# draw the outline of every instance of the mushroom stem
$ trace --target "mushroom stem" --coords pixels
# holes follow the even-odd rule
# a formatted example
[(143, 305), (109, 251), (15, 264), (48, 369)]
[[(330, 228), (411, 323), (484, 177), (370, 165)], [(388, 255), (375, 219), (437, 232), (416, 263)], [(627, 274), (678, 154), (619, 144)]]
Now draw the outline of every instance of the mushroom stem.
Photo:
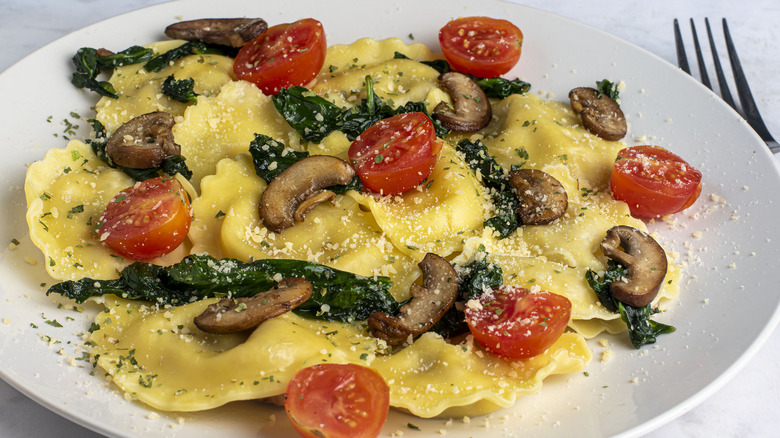
[(442, 88), (449, 94), (452, 101), (452, 106), (442, 101), (434, 108), (433, 118), (437, 120), (447, 129), (458, 132), (472, 132), (483, 128), (489, 124), (492, 114), (491, 104), (484, 92), (470, 77), (458, 72), (443, 73), (439, 78), (439, 82)]
[(423, 282), (422, 287), (414, 283), (410, 289), (412, 299), (401, 308), (397, 316), (391, 316), (384, 312), (375, 312), (370, 315), (367, 322), (370, 331), (373, 336), (383, 339), (391, 346), (397, 346), (408, 340), (424, 333), (434, 326), (454, 304), (458, 295), (459, 283), (458, 275), (450, 263), (444, 258), (429, 252), (418, 265), (421, 269), (423, 274)]
[(606, 236), (601, 243), (601, 247), (604, 254), (627, 268), (627, 273), (624, 278), (612, 282), (610, 289), (615, 299), (625, 304), (635, 307), (643, 307), (651, 303), (656, 297), (667, 271), (667, 259), (663, 248), (651, 237), (646, 233), (635, 228), (623, 225), (619, 225), (608, 230)]
[(296, 221), (303, 221), (306, 214), (319, 203), (333, 200), (335, 196), (334, 192), (324, 189), (330, 186), (348, 184), (356, 173), (350, 164), (336, 157), (321, 155), (307, 157), (298, 161), (286, 169), (272, 180), (262, 195), (260, 205), (260, 216), (264, 225), (269, 229), (278, 233), (294, 225)]

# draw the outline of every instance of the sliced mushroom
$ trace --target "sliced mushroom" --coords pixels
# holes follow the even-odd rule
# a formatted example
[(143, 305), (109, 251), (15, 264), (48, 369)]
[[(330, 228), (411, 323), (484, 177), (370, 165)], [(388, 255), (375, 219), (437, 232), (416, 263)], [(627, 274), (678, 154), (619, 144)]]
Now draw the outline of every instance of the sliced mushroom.
[(583, 124), (590, 132), (606, 140), (615, 141), (623, 138), (627, 132), (627, 124), (624, 114), (617, 103), (605, 94), (599, 93), (596, 89), (588, 87), (580, 87), (570, 91), (569, 95), (571, 106), (575, 113), (580, 114), (582, 118)]
[(568, 200), (567, 193), (563, 185), (551, 175), (543, 171), (535, 169), (521, 169), (511, 171), (509, 175), (510, 185), (515, 189), (521, 204), (517, 210), (517, 214), (523, 223), (529, 225), (548, 224), (564, 214), (568, 206)]
[(643, 307), (651, 303), (656, 296), (665, 277), (667, 270), (667, 259), (663, 248), (651, 237), (647, 233), (629, 226), (620, 225), (610, 229), (601, 243), (602, 250), (605, 255), (627, 268), (627, 273), (624, 278), (612, 282), (610, 289), (615, 299), (625, 304), (636, 307)]
[(293, 277), (284, 279), (271, 289), (251, 297), (234, 299), (226, 298), (210, 306), (198, 316), (194, 320), (195, 325), (204, 332), (219, 334), (234, 333), (254, 328), (265, 321), (294, 309), (309, 299), (312, 293), (312, 285), (304, 278)]
[(165, 30), (165, 34), (171, 38), (191, 41), (195, 40), (207, 43), (223, 45), (234, 47), (241, 47), (267, 30), (267, 23), (261, 18), (234, 18), (232, 19), (200, 19), (180, 22), (169, 25)]
[(99, 56), (103, 57), (115, 55), (116, 54), (112, 51), (104, 48), (100, 48), (96, 50), (96, 54)]
[(433, 118), (437, 120), (447, 129), (458, 132), (472, 132), (484, 128), (489, 123), (492, 116), (492, 110), (490, 102), (482, 89), (470, 77), (458, 72), (443, 73), (439, 78), (439, 85), (451, 96), (452, 106), (444, 102), (440, 102), (434, 109)]
[(453, 306), (458, 295), (459, 283), (458, 275), (450, 263), (444, 258), (429, 252), (418, 265), (422, 269), (423, 279), (422, 287), (414, 283), (410, 289), (412, 298), (409, 302), (402, 306), (397, 316), (391, 316), (384, 312), (375, 312), (370, 315), (367, 321), (369, 330), (373, 336), (383, 339), (391, 346), (400, 345), (410, 337), (417, 337), (430, 329)]
[(336, 194), (324, 188), (334, 185), (347, 185), (355, 175), (355, 171), (350, 164), (338, 158), (330, 156), (318, 155), (308, 157), (296, 162), (273, 179), (262, 195), (260, 205), (260, 214), (263, 224), (269, 229), (278, 233), (294, 225), (296, 221), (303, 221), (306, 213), (320, 203), (334, 198)]
[(173, 117), (166, 112), (156, 111), (135, 117), (118, 128), (109, 139), (106, 146), (106, 154), (117, 164), (125, 167), (139, 169), (146, 169), (159, 167), (165, 158), (180, 154), (180, 146), (174, 142), (172, 128), (175, 123)]

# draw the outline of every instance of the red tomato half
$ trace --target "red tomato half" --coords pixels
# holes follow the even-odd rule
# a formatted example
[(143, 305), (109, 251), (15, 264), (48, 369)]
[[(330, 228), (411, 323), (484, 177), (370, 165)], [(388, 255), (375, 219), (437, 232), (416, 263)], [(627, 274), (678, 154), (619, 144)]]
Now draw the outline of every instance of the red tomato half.
[(700, 195), (702, 188), (702, 173), (678, 156), (661, 147), (655, 146), (633, 146), (620, 151), (614, 164), (611, 176), (610, 185), (613, 197), (628, 204), (632, 215), (647, 218), (676, 213), (692, 205)]
[(381, 120), (359, 135), (351, 145), (348, 152), (348, 156), (363, 184), (370, 190), (385, 195), (399, 194), (411, 190), (427, 178), (433, 170), (442, 144), (437, 140), (433, 124), (423, 112), (414, 113), (405, 113)]
[(113, 251), (125, 257), (138, 260), (147, 260), (167, 254), (177, 248), (187, 236), (191, 222), (189, 198), (182, 186), (174, 177), (158, 177), (141, 182), (117, 194), (107, 206), (100, 219), (101, 226), (98, 230), (100, 240), (106, 243)]
[(448, 22), (439, 32), (439, 39), (443, 54), (454, 69), (463, 73), (467, 73), (479, 77), (496, 77), (508, 72), (519, 61), (523, 39), (522, 31), (509, 21), (484, 17), (462, 17)]
[(312, 438), (363, 438), (376, 437), (380, 433), (389, 411), (389, 388), (381, 376), (374, 369), (352, 364), (320, 364), (299, 370), (289, 382), (285, 397), (285, 410), (294, 427), (303, 437)]
[(466, 321), (474, 338), (488, 350), (498, 355), (513, 358), (529, 358), (542, 353), (558, 339), (566, 328), (571, 312), (571, 303), (566, 297), (545, 291), (533, 292), (518, 286), (504, 286), (492, 292), (481, 295), (479, 301), (481, 306), (468, 306), (465, 311)]
[(299, 86), (306, 84), (314, 78), (324, 63), (326, 48), (326, 40), (322, 24), (316, 20), (308, 18), (289, 24), (281, 24), (272, 27), (241, 48), (235, 59), (233, 68), (236, 76), (240, 79), (255, 83), (266, 94), (277, 94), (282, 87)]

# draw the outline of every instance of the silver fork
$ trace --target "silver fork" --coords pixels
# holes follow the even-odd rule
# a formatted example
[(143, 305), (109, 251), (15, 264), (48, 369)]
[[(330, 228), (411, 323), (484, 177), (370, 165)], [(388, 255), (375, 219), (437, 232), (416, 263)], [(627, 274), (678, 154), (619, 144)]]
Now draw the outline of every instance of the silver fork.
[[(742, 111), (743, 116), (760, 137), (764, 140), (771, 152), (775, 153), (780, 152), (780, 145), (770, 134), (761, 117), (754, 100), (743, 71), (732, 39), (729, 30), (725, 17), (722, 21), (727, 50)], [(705, 23), (721, 96), (735, 111), (740, 112), (735, 103), (728, 86), (719, 58), (708, 19), (705, 17)], [(690, 19), (690, 23), (701, 81), (706, 86), (712, 90), (712, 88), (698, 38), (693, 19)], [(678, 20), (674, 19), (675, 42), (677, 51), (678, 65), (686, 73), (691, 74), (679, 26)]]

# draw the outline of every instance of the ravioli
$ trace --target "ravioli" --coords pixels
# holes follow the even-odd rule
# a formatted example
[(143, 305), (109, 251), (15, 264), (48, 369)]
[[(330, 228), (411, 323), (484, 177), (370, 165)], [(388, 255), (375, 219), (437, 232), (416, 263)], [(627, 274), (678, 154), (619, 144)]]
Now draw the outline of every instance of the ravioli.
[[(224, 56), (211, 54), (203, 54), (180, 58), (158, 72), (147, 72), (143, 67), (144, 63), (122, 66), (115, 69), (110, 81), (119, 97), (118, 99), (104, 97), (96, 104), (97, 118), (109, 132), (113, 132), (124, 123), (139, 115), (154, 111), (166, 111), (175, 117), (183, 115), (189, 104), (176, 101), (162, 94), (161, 88), (163, 80), (172, 75), (178, 80), (190, 78), (194, 80), (194, 91), (201, 96), (210, 96), (217, 93), (222, 85), (235, 79), (232, 71), (233, 59)], [(184, 41), (177, 40), (160, 42), (147, 45), (157, 53), (162, 53), (182, 45)]]
[(298, 148), (300, 137), (277, 112), (269, 96), (264, 95), (254, 84), (243, 81), (227, 82), (221, 87), (217, 95), (209, 97), (199, 97), (198, 103), (189, 107), (184, 113), (182, 120), (177, 122), (173, 129), (174, 137), (181, 146), (181, 154), (187, 158), (187, 165), (193, 172), (192, 183), (197, 186), (203, 177), (214, 174), (218, 162), (224, 158), (233, 158), (240, 153), (248, 153), (250, 143), (256, 134), (263, 134), (281, 140), (290, 147)]
[(215, 300), (204, 300), (167, 310), (109, 297), (105, 302), (106, 311), (98, 315), (96, 322), (101, 328), (90, 335), (98, 365), (109, 373), (113, 381), (132, 397), (160, 410), (195, 411), (213, 408), (232, 401), (259, 399), (281, 395), (293, 374), (300, 368), (321, 363), (353, 363), (371, 367), (379, 372), (390, 386), (390, 404), (421, 417), (479, 415), (512, 405), (518, 397), (538, 391), (544, 378), (550, 375), (580, 370), (591, 360), (591, 354), (582, 337), (571, 333), (565, 334), (543, 354), (527, 360), (509, 360), (487, 353), (477, 353), (478, 347), (471, 344), (460, 346), (448, 344), (438, 335), (427, 333), (397, 354), (383, 354), (384, 345), (358, 326), (307, 319), (288, 313), (264, 323), (250, 334), (217, 335), (205, 334), (194, 326), (193, 319)]
[(83, 277), (102, 278), (112, 278), (127, 263), (120, 258), (113, 256), (109, 250), (101, 244), (98, 237), (92, 230), (97, 225), (105, 206), (118, 192), (135, 182), (123, 172), (109, 168), (96, 157), (89, 146), (79, 141), (73, 140), (64, 148), (51, 149), (43, 160), (32, 164), (28, 170), (25, 182), (25, 191), (28, 207), (26, 216), (31, 240), (44, 254), (47, 272), (54, 278), (60, 280), (78, 279)]
[(426, 252), (433, 252), (445, 257), (462, 250), (462, 246), (466, 238), (480, 232), (484, 219), (482, 187), (471, 172), (466, 166), (462, 159), (456, 155), (452, 147), (445, 144), (433, 171), (425, 183), (410, 191), (399, 196), (387, 197), (378, 200), (373, 196), (349, 192), (360, 203), (367, 206), (383, 231), (398, 249), (421, 261)]
[[(448, 135), (433, 173), (417, 188), (401, 195), (384, 197), (351, 190), (310, 210), (304, 220), (278, 234), (265, 229), (257, 213), (266, 182), (256, 175), (248, 149), (256, 133), (267, 135), (298, 151), (346, 158), (350, 140), (337, 130), (318, 143), (307, 142), (278, 114), (271, 99), (250, 83), (233, 79), (231, 59), (217, 55), (194, 55), (177, 60), (157, 74), (145, 73), (139, 64), (118, 68), (110, 80), (122, 97), (117, 100), (101, 98), (96, 114), (111, 133), (129, 118), (154, 110), (168, 111), (176, 117), (174, 135), (191, 170), (192, 223), (186, 244), (156, 264), (173, 263), (189, 253), (247, 261), (268, 258), (307, 260), (366, 276), (389, 276), (393, 283), (391, 292), (398, 302), (408, 299), (410, 286), (422, 275), (416, 264), (430, 251), (463, 265), (484, 252), (503, 269), (505, 283), (566, 295), (572, 303), (571, 329), (543, 354), (527, 360), (508, 360), (486, 352), (470, 341), (455, 346), (428, 332), (393, 354), (383, 342), (370, 336), (362, 322), (347, 324), (307, 319), (290, 312), (269, 320), (250, 333), (212, 336), (194, 327), (193, 318), (215, 300), (205, 300), (174, 308), (160, 308), (107, 296), (106, 310), (94, 319), (99, 328), (91, 336), (95, 361), (127, 395), (160, 410), (201, 411), (236, 401), (278, 396), (297, 368), (326, 362), (363, 364), (379, 371), (390, 387), (391, 405), (421, 417), (479, 415), (512, 405), (518, 397), (539, 391), (546, 376), (582, 370), (592, 358), (585, 341), (603, 332), (616, 333), (626, 330), (618, 315), (605, 310), (585, 281), (587, 269), (603, 269), (606, 263), (597, 247), (608, 229), (621, 223), (645, 230), (644, 222), (631, 217), (626, 205), (611, 198), (608, 185), (610, 169), (622, 142), (606, 142), (586, 132), (568, 105), (527, 94), (494, 101), (492, 122), (478, 133)], [(114, 278), (126, 262), (105, 248), (92, 230), (106, 203), (119, 191), (133, 184), (131, 178), (99, 161), (86, 144), (72, 141), (66, 148), (51, 150), (42, 161), (30, 166), (25, 184), (31, 238), (47, 257), (47, 270), (55, 279)], [(429, 110), (450, 97), (438, 86), (436, 69), (415, 61), (436, 59), (426, 46), (393, 39), (378, 41), (366, 38), (349, 45), (331, 46), (311, 91), (346, 109), (366, 97), (365, 77), (370, 74), (376, 95), (393, 106), (421, 100)], [(482, 140), (501, 166), (544, 170), (557, 178), (567, 190), (569, 203), (566, 213), (549, 226), (523, 226), (503, 240), (482, 223), (495, 213), (488, 193), (453, 145), (463, 139)], [(161, 81), (172, 74), (178, 79), (193, 77), (199, 100), (188, 105), (173, 101), (160, 92)], [(679, 268), (670, 262), (666, 282), (655, 304), (665, 304), (678, 294)], [(150, 45), (159, 53), (182, 43), (174, 41)], [(398, 51), (410, 59), (395, 58)]]
[(366, 276), (389, 276), (393, 283), (391, 293), (399, 300), (407, 299), (410, 285), (419, 275), (418, 261), (398, 250), (382, 232), (372, 215), (365, 211), (349, 196), (338, 196), (333, 204), (324, 203), (317, 206), (307, 214), (306, 220), (278, 234), (268, 231), (262, 224), (258, 216), (260, 198), (266, 185), (264, 181), (256, 175), (250, 157), (242, 155), (235, 160), (225, 159), (219, 163), (217, 173), (204, 179), (202, 196), (193, 203), (194, 220), (190, 234), (194, 244), (193, 250), (241, 260), (275, 258), (305, 260)]

